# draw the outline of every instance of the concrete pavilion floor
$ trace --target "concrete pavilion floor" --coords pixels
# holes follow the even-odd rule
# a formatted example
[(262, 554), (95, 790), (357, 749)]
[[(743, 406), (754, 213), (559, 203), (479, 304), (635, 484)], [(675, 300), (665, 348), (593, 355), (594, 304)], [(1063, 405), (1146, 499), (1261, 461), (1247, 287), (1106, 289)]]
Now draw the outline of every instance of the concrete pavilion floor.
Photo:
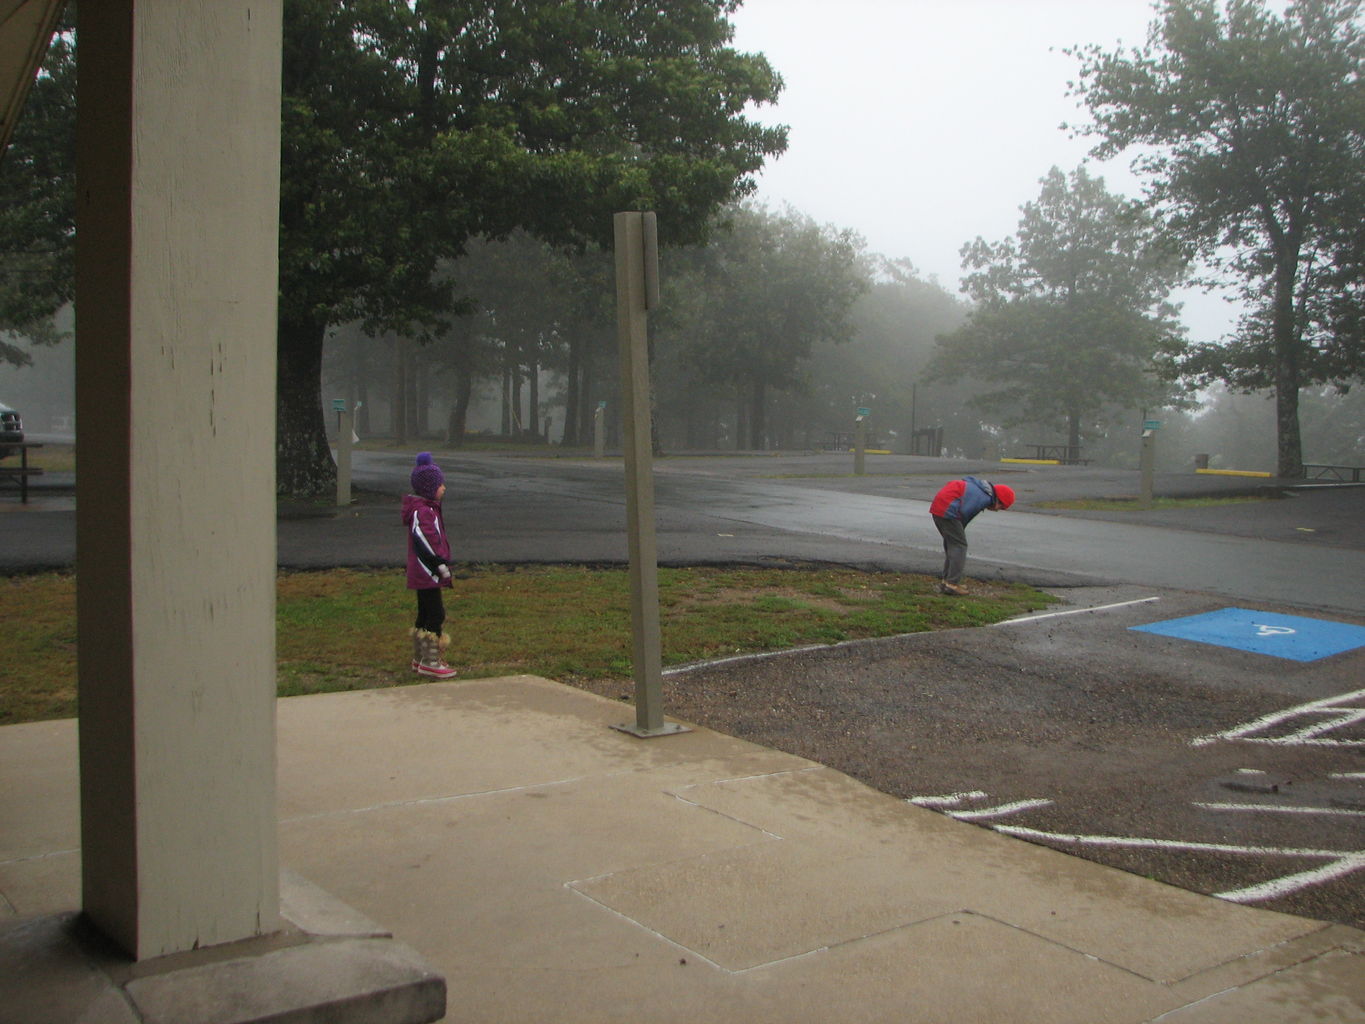
[[(525, 676), (284, 699), (278, 704), (280, 849), (283, 866), (380, 924), (446, 977), (448, 1021), (672, 1022), (1129, 1022), (1365, 1021), (1365, 934), (1353, 929), (1219, 901), (1016, 840), (877, 793), (827, 767), (703, 729), (643, 741), (609, 727), (633, 719), (633, 709), (547, 680)], [(55, 721), (0, 728), (0, 925), (79, 906), (76, 721)]]

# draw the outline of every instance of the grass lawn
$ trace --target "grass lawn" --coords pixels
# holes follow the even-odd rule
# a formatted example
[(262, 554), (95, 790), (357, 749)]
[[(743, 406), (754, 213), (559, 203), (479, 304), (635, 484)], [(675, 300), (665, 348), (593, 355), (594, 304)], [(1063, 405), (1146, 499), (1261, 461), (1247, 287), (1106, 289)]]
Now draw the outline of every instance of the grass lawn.
[[(1026, 586), (976, 583), (969, 598), (939, 596), (934, 579), (920, 575), (831, 569), (661, 568), (660, 610), (664, 666), (719, 657), (861, 638), (988, 624), (1044, 607), (1054, 598)], [(624, 569), (476, 566), (462, 569), (446, 597), (447, 631), (453, 639), (447, 658), (463, 678), (529, 673), (577, 685), (631, 677), (629, 581)], [(401, 571), (282, 572), (278, 578), (277, 624), (278, 690), (280, 696), (403, 685), (422, 681), (410, 671), (411, 644), (408, 633), (416, 608)], [(0, 725), (76, 715), (75, 576), (67, 572), (0, 578), (0, 648), (8, 652), (0, 687)]]

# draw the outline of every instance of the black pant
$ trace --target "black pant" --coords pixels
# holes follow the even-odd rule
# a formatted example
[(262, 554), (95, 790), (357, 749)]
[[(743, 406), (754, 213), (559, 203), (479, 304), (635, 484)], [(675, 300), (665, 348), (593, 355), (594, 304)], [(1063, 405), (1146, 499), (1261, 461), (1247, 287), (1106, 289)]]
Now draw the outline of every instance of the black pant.
[(437, 634), (441, 633), (446, 616), (440, 587), (416, 590), (418, 610), (415, 625), (417, 629)]

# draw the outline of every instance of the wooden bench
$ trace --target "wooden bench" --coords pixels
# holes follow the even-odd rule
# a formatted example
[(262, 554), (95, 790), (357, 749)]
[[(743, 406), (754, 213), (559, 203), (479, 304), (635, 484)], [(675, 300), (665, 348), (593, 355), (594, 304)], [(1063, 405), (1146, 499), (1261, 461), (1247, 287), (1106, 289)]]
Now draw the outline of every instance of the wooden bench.
[(0, 462), (0, 479), (10, 479), (18, 484), (21, 496), (21, 502), (26, 504), (28, 500), (28, 481), (30, 477), (42, 475), (45, 471), (40, 467), (29, 467), (28, 462), (28, 449), (42, 448), (43, 444), (30, 442), (0, 443), (0, 450), (11, 450), (17, 448), (20, 452), (20, 465), (11, 467)]

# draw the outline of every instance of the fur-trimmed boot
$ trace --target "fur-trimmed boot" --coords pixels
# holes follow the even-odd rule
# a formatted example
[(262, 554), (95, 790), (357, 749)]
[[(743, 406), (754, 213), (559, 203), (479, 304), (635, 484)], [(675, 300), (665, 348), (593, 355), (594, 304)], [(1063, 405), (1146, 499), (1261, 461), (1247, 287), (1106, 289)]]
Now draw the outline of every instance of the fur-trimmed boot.
[(416, 670), (418, 674), (439, 679), (449, 679), (458, 674), (443, 660), (443, 653), (450, 643), (449, 635), (443, 633), (439, 635), (428, 631), (418, 630), (418, 635), (421, 642), (421, 658)]
[(411, 663), (411, 667), (414, 672), (418, 671), (422, 661), (423, 651), (423, 643), (421, 637), (421, 631), (414, 627), (409, 629), (409, 633), (412, 641), (413, 651)]

